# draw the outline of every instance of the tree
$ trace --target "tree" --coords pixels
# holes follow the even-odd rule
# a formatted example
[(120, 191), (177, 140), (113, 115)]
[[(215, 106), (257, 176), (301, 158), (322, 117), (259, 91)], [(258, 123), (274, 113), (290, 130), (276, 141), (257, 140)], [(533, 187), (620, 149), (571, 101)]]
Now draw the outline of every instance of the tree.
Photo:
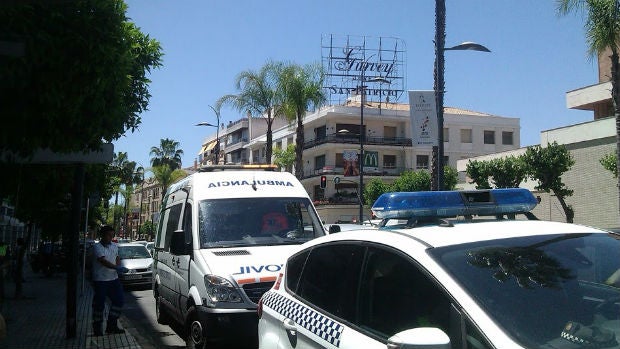
[[(618, 39), (620, 36), (620, 6), (617, 0), (557, 0), (557, 9), (559, 14), (565, 15), (571, 12), (584, 11), (586, 14), (586, 21), (585, 25), (588, 50), (591, 57), (598, 56), (606, 50), (610, 48), (611, 54), (609, 57), (611, 65), (611, 83), (612, 87), (611, 94), (613, 105), (614, 115), (616, 122), (616, 158), (620, 158), (620, 57), (618, 51)], [(620, 177), (617, 177), (618, 181), (617, 187), (619, 200), (620, 200)], [(617, 161), (615, 173), (620, 173), (620, 163)]]
[(268, 61), (258, 72), (251, 70), (247, 70), (240, 73), (236, 78), (235, 85), (239, 93), (226, 95), (220, 98), (216, 103), (216, 109), (219, 110), (222, 105), (230, 105), (240, 112), (248, 112), (252, 115), (263, 117), (267, 124), (266, 137), (266, 159), (267, 163), (271, 163), (273, 149), (272, 134), (272, 127), (275, 117), (280, 115), (279, 108), (281, 104), (281, 96), (279, 92), (277, 84), (279, 75), (282, 68), (282, 63)]
[(4, 38), (24, 46), (23, 55), (12, 56), (0, 55), (0, 108), (4, 119), (13, 120), (0, 127), (0, 151), (8, 151), (26, 156), (43, 147), (59, 152), (80, 151), (87, 149), (99, 149), (102, 142), (110, 142), (121, 137), (128, 130), (133, 131), (141, 122), (140, 113), (147, 109), (149, 98), (147, 73), (153, 68), (159, 67), (162, 54), (160, 44), (141, 32), (126, 16), (127, 5), (121, 0), (91, 0), (87, 1), (18, 1), (0, 6), (0, 32)]
[(574, 211), (572, 207), (566, 203), (565, 198), (573, 194), (573, 190), (568, 189), (562, 181), (561, 176), (570, 169), (575, 162), (566, 147), (555, 142), (543, 147), (539, 145), (528, 147), (526, 151), (523, 155), (523, 161), (526, 166), (526, 173), (529, 178), (539, 181), (536, 190), (542, 190), (546, 192), (553, 192), (556, 196), (565, 213), (567, 222), (572, 223), (574, 216)]
[(292, 172), (292, 167), (295, 161), (295, 145), (289, 144), (285, 150), (281, 149), (275, 149), (273, 153), (275, 159), (273, 163), (280, 168), (284, 168), (288, 172)]
[(491, 174), (488, 162), (475, 160), (469, 160), (466, 166), (466, 170), (467, 174), (471, 180), (470, 184), (475, 182), (476, 186), (476, 189), (490, 189), (491, 187), (489, 180), (492, 174)]
[(507, 157), (491, 159), (488, 163), (488, 169), (493, 181), (495, 188), (515, 188), (519, 187), (520, 183), (523, 182), (526, 177), (526, 166), (523, 162), (522, 157), (509, 156)]
[(311, 108), (316, 108), (321, 106), (326, 100), (326, 96), (323, 89), (324, 73), (319, 63), (302, 66), (295, 64), (289, 64), (284, 67), (280, 73), (278, 85), (283, 97), (283, 112), (289, 121), (297, 123), (296, 131), (295, 166), (295, 176), (300, 179), (303, 178), (303, 161), (302, 157), (304, 142), (304, 130), (303, 119), (306, 112)]
[(182, 156), (184, 152), (179, 147), (180, 143), (171, 139), (166, 138), (160, 140), (160, 146), (158, 147), (155, 146), (151, 147), (150, 155), (152, 156), (151, 161), (151, 165), (154, 167), (165, 165), (169, 166), (171, 171), (181, 168), (182, 162)]
[(182, 178), (186, 177), (187, 173), (181, 169), (176, 169), (174, 170), (167, 164), (156, 166), (152, 166), (151, 170), (155, 178), (161, 187), (161, 197), (163, 198), (169, 186), (177, 181)]
[(602, 158), (599, 161), (604, 168), (612, 173), (616, 179), (618, 177), (618, 173), (617, 158), (616, 154), (611, 153), (606, 155)]
[(458, 173), (456, 169), (449, 166), (444, 166), (444, 186), (445, 190), (455, 190), (458, 182)]
[(421, 170), (419, 171), (405, 171), (395, 180), (391, 186), (390, 191), (395, 192), (402, 192), (425, 191), (431, 191), (431, 174), (427, 171)]
[(390, 185), (384, 183), (381, 179), (377, 178), (373, 178), (364, 186), (364, 199), (366, 205), (373, 205), (376, 199), (380, 196), (385, 193), (390, 192)]

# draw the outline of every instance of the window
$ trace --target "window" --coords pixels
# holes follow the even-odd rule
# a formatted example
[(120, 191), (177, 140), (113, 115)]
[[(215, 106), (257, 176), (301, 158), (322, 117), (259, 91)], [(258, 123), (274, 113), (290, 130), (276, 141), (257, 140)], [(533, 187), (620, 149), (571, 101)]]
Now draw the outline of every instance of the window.
[(311, 251), (302, 273), (296, 293), (306, 301), (332, 315), (351, 322), (355, 321), (357, 298), (357, 287), (351, 287), (359, 284), (359, 272), (362, 268), (362, 262), (364, 254), (364, 247), (356, 244), (333, 244), (325, 246), (318, 246)]
[(513, 132), (511, 131), (502, 131), (502, 144), (505, 145), (513, 145)]
[(179, 228), (179, 224), (182, 206), (181, 202), (167, 209), (163, 213), (163, 218), (161, 224), (159, 228), (162, 230), (160, 234), (159, 239), (157, 242), (157, 247), (163, 248), (168, 252), (173, 233), (175, 231)]
[(470, 129), (461, 129), (460, 132), (461, 139), (461, 143), (472, 143), (472, 130)]
[(316, 139), (320, 140), (326, 138), (326, 126), (323, 126), (315, 128), (315, 135)]
[(387, 138), (396, 138), (397, 136), (397, 131), (396, 127), (390, 126), (384, 126), (384, 131), (383, 129), (384, 137)]
[(429, 156), (427, 155), (417, 155), (416, 158), (416, 169), (428, 169), (429, 167)]
[(394, 155), (384, 155), (383, 158), (383, 167), (391, 169), (396, 168), (396, 156)]
[(344, 166), (343, 153), (338, 153), (336, 154), (335, 167), (343, 168)]
[(360, 299), (367, 300), (360, 303), (360, 326), (385, 339), (401, 331), (417, 327), (437, 327), (450, 334), (450, 300), (435, 285), (412, 261), (395, 250), (379, 247), (369, 246), (365, 266), (362, 272)]
[(282, 149), (282, 141), (278, 141), (275, 143), (275, 147), (273, 148), (278, 149)]
[(449, 130), (448, 128), (444, 128), (443, 131), (443, 141), (445, 142), (449, 142)]
[(325, 155), (315, 156), (315, 169), (322, 169), (325, 165)]
[(489, 130), (485, 130), (484, 133), (484, 144), (495, 144), (495, 131)]

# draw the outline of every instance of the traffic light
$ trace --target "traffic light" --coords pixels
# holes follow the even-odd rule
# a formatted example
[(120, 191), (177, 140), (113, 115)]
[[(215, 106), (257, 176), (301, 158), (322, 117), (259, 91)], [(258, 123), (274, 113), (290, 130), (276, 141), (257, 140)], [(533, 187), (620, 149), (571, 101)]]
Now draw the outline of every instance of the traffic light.
[(326, 175), (325, 177), (324, 175), (320, 177), (320, 188), (325, 189), (327, 184), (327, 180)]

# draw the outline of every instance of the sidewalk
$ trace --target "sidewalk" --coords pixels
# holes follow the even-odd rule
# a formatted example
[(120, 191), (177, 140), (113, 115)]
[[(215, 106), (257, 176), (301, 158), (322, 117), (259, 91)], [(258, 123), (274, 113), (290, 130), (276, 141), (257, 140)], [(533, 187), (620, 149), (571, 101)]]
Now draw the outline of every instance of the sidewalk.
[[(5, 280), (5, 299), (4, 304), (0, 304), (0, 312), (5, 319), (7, 328), (7, 337), (0, 340), (0, 349), (61, 348), (116, 348), (137, 349), (142, 348), (128, 330), (122, 334), (93, 337), (91, 325), (91, 304), (93, 292), (88, 280), (82, 286), (82, 276), (78, 275), (77, 296), (77, 328), (75, 338), (66, 339), (66, 287), (67, 278), (66, 273), (58, 273), (46, 278), (42, 273), (34, 273), (27, 262), (24, 272), (23, 294), (26, 298), (18, 300), (13, 299), (15, 284), (10, 280)], [(127, 321), (121, 316), (119, 325), (126, 329)]]

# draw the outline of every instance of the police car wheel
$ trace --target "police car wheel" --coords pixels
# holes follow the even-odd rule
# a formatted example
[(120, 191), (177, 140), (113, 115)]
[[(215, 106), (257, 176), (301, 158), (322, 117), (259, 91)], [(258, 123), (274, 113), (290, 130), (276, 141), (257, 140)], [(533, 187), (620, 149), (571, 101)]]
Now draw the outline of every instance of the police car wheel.
[(206, 339), (204, 334), (204, 330), (196, 314), (196, 311), (194, 307), (191, 307), (188, 313), (187, 324), (186, 347), (189, 349), (194, 349), (192, 348), (201, 349), (206, 348)]

